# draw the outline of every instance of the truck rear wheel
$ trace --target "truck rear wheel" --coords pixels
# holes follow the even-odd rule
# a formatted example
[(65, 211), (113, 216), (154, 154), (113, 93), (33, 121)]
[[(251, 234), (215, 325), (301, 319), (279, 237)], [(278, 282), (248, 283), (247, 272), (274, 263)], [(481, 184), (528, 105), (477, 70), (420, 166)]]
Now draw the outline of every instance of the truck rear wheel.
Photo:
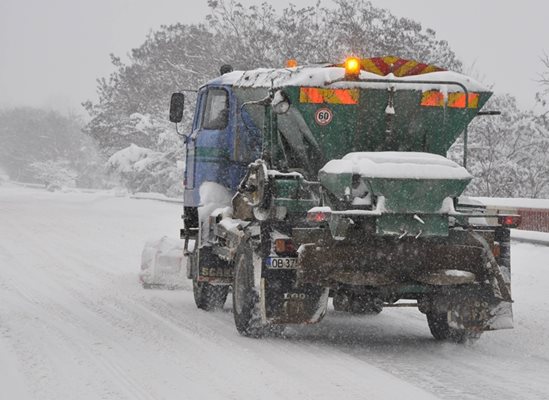
[(250, 337), (259, 337), (264, 336), (268, 329), (267, 325), (263, 323), (261, 315), (261, 309), (259, 292), (259, 288), (255, 281), (253, 260), (254, 256), (252, 250), (244, 245), (237, 252), (234, 272), (233, 295), (233, 311), (235, 323), (238, 332), (242, 335)]
[(454, 328), (449, 325), (447, 313), (426, 312), (428, 313), (426, 314), (429, 327), (432, 335), (435, 339), (440, 340), (451, 341), (457, 343), (463, 343), (476, 340), (480, 337), (482, 332), (480, 331), (465, 328), (463, 329), (458, 329)]
[(198, 308), (206, 311), (210, 311), (223, 308), (227, 298), (229, 289), (229, 286), (225, 285), (213, 285), (206, 282), (199, 282), (195, 279), (193, 279), (193, 291), (195, 302)]

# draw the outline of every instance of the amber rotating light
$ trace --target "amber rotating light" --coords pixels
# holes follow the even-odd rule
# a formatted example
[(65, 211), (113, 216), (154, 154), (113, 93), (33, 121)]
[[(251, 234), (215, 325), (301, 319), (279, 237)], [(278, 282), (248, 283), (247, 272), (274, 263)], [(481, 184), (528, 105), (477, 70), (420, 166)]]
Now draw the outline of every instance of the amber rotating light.
[(359, 76), (361, 69), (361, 64), (359, 59), (355, 57), (350, 57), (345, 60), (344, 66), (345, 68), (345, 78), (348, 80), (357, 80)]

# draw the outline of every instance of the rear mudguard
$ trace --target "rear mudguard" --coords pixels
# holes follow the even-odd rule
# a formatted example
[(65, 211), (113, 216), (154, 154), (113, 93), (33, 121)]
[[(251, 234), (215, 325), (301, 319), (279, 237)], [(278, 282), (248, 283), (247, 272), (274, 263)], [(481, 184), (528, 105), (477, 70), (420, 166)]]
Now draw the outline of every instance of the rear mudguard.
[(491, 271), (492, 279), (492, 283), (497, 301), (489, 305), (489, 317), (484, 328), (486, 330), (513, 329), (513, 318), (511, 290), (510, 241), (510, 237), (509, 230), (502, 228), (496, 231), (496, 240), (498, 240), (500, 245), (500, 254), (498, 259), (495, 258), (486, 240), (477, 233), (473, 231), (470, 232), (471, 236), (477, 240), (482, 245), (485, 250), (487, 261), (487, 268)]
[(512, 303), (510, 302), (502, 301), (496, 305), (491, 307), (489, 312), (490, 314), (490, 318), (486, 324), (484, 330), (512, 329), (514, 327), (513, 322), (513, 318)]

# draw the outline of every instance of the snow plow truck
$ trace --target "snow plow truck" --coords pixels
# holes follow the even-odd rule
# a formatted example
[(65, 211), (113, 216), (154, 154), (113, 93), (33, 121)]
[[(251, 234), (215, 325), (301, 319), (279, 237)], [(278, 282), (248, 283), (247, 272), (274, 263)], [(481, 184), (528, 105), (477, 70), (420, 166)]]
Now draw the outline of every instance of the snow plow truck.
[[(492, 113), (481, 110), (492, 93), (469, 77), (431, 65), (395, 57), (361, 59), (352, 57), (339, 64), (292, 65), (285, 68), (232, 71), (231, 67), (199, 89), (191, 133), (184, 135), (186, 146), (183, 238), (188, 278), (192, 280), (196, 307), (207, 311), (222, 307), (231, 291), (235, 326), (241, 335), (256, 337), (281, 330), (285, 325), (318, 323), (326, 313), (330, 297), (335, 311), (359, 314), (378, 314), (384, 307), (415, 306), (424, 314), (435, 339), (462, 342), (479, 337), (483, 331), (512, 327), (510, 272), (510, 228), (519, 224), (517, 215), (488, 215), (482, 206), (467, 203), (461, 195), (472, 177), (466, 169), (467, 126), (475, 117)], [(176, 124), (182, 120), (185, 97), (182, 92), (172, 94), (169, 119)], [(463, 134), (463, 166), (445, 157), (450, 147)]]

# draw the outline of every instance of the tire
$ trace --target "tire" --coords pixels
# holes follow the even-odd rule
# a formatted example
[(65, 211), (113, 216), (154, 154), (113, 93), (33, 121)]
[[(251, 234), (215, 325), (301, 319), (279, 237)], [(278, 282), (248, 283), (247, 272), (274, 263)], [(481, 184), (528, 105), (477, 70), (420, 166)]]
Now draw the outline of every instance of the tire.
[(222, 309), (228, 296), (229, 286), (225, 285), (212, 285), (206, 282), (199, 282), (193, 279), (193, 292), (196, 306), (200, 309), (207, 311), (210, 311), (218, 309)]
[(367, 296), (359, 295), (355, 295), (352, 299), (350, 306), (350, 312), (354, 314), (371, 315), (376, 315), (380, 313), (383, 309), (383, 302), (378, 298)]
[(344, 293), (340, 293), (336, 292), (333, 297), (333, 306), (335, 311), (340, 312), (350, 312), (350, 298), (348, 295)]
[(237, 251), (234, 273), (233, 294), (233, 310), (235, 325), (237, 330), (241, 335), (249, 337), (260, 337), (264, 336), (269, 327), (263, 323), (261, 317), (261, 313), (259, 291), (254, 282), (253, 251), (245, 246)]
[(464, 343), (474, 341), (480, 338), (482, 332), (466, 329), (456, 329), (449, 326), (447, 314), (445, 313), (439, 313), (429, 312), (426, 314), (429, 327), (432, 335), (436, 340), (445, 341), (449, 341), (457, 343)]

